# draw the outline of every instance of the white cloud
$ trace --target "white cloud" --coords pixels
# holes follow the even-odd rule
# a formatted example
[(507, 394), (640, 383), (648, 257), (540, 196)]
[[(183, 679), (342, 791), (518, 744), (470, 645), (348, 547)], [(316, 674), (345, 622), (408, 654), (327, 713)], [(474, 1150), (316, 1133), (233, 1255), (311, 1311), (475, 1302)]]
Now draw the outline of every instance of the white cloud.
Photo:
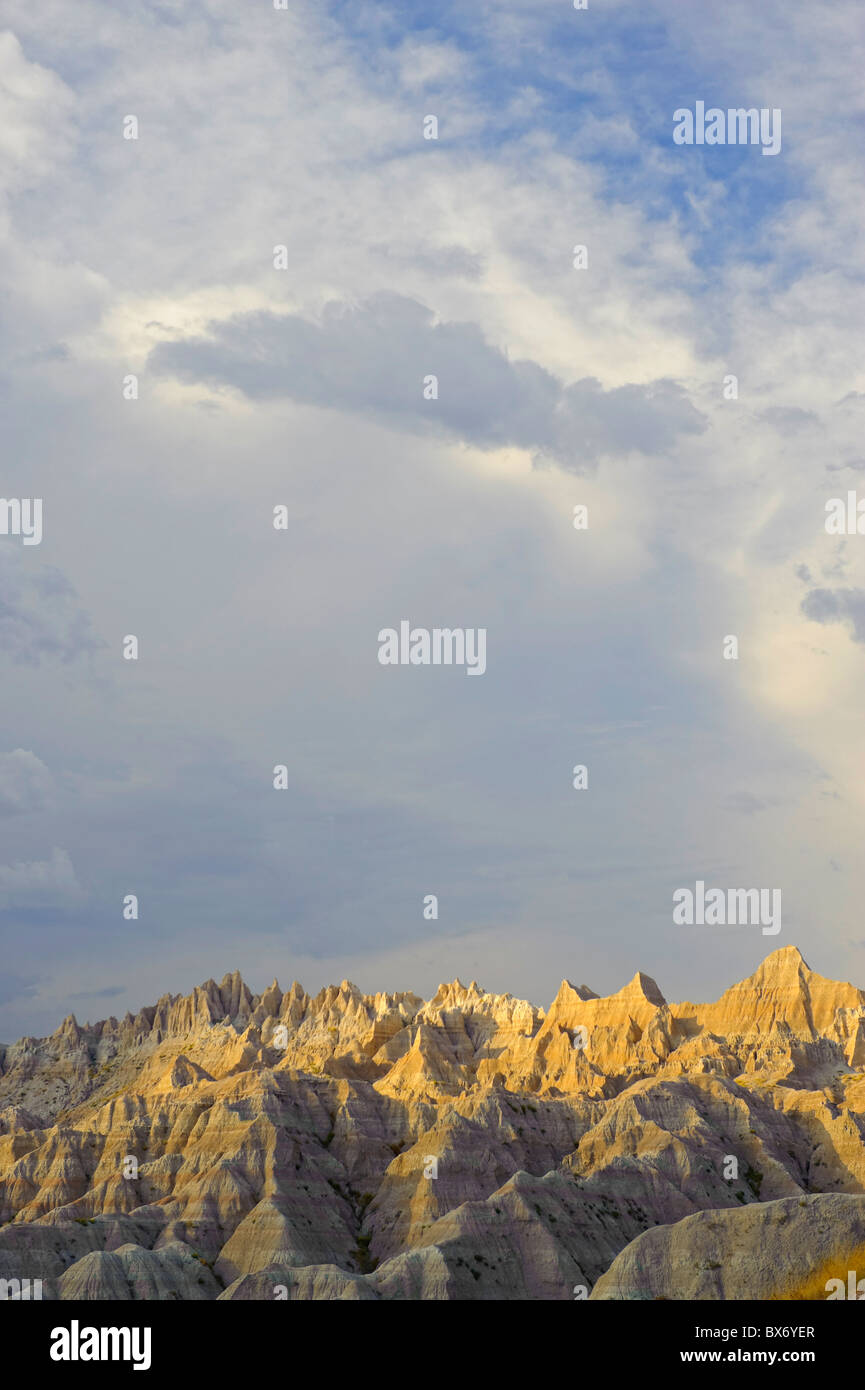
[(8, 753), (0, 754), (0, 816), (19, 815), (44, 809), (53, 802), (53, 780), (47, 767), (33, 752), (18, 748)]
[(85, 896), (69, 856), (65, 850), (54, 848), (49, 860), (22, 862), (0, 866), (0, 909), (54, 908), (59, 910), (79, 905)]

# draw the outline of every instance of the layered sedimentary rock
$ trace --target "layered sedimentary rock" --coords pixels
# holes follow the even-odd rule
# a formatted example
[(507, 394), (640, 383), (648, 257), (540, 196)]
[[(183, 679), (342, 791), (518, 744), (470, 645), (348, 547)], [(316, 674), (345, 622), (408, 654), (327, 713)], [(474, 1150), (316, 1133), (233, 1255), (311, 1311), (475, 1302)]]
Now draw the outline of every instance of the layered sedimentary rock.
[(850, 1280), (851, 1270), (865, 1276), (865, 1197), (834, 1194), (788, 1198), (733, 1211), (701, 1211), (674, 1225), (649, 1230), (627, 1246), (597, 1283), (590, 1297), (595, 1300), (810, 1300), (853, 1296), (859, 1301), (858, 1279)]
[[(763, 1239), (757, 1215), (788, 1202), (865, 1194), (865, 991), (815, 975), (794, 948), (784, 948), (713, 1004), (668, 1004), (654, 980), (641, 973), (611, 997), (564, 981), (549, 1011), (454, 980), (427, 1002), (412, 993), (364, 995), (347, 980), (310, 997), (298, 984), (254, 995), (236, 973), (117, 1020), (81, 1026), (70, 1016), (53, 1035), (0, 1048), (0, 1280), (43, 1279), (44, 1298), (566, 1299), (603, 1287), (640, 1242), (691, 1229), (700, 1213), (718, 1213), (718, 1249), (725, 1248), (727, 1217), (745, 1242)], [(723, 1278), (704, 1296), (732, 1297)]]

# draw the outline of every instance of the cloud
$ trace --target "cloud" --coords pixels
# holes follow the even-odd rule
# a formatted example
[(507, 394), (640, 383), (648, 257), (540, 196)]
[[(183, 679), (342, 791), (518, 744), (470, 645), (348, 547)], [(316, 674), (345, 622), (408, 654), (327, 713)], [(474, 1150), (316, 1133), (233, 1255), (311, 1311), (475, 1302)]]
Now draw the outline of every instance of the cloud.
[(66, 908), (78, 905), (85, 897), (69, 856), (65, 850), (54, 848), (49, 860), (16, 863), (11, 865), (0, 865), (0, 910), (39, 908)]
[(51, 804), (54, 781), (45, 765), (33, 752), (18, 748), (9, 753), (0, 754), (0, 816), (12, 816), (40, 810)]
[(865, 458), (852, 458), (840, 463), (835, 464), (831, 463), (827, 464), (826, 469), (827, 473), (831, 473), (847, 471), (860, 472), (865, 472)]
[[(51, 0), (16, 12), (20, 41), (0, 52), (10, 102), (0, 140), (4, 404), (6, 493), (45, 496), (46, 544), (36, 552), (0, 542), (0, 625), (6, 726), (57, 778), (57, 806), (5, 818), (3, 858), (14, 872), (62, 844), (90, 892), (85, 913), (52, 906), (4, 914), (4, 956), (35, 976), (50, 951), (53, 994), (9, 1010), (26, 1031), (57, 1026), (64, 991), (88, 988), (105, 953), (146, 1002), (234, 966), (320, 985), (362, 966), (373, 989), (385, 951), (401, 952), (397, 984), (424, 990), (464, 969), (548, 999), (575, 957), (596, 988), (647, 966), (680, 998), (706, 986), (704, 945), (684, 951), (663, 907), (688, 862), (737, 864), (735, 882), (776, 882), (821, 946), (823, 971), (856, 927), (865, 881), (855, 850), (862, 831), (861, 653), (840, 631), (829, 661), (804, 640), (800, 599), (813, 588), (865, 587), (865, 551), (827, 541), (814, 471), (861, 459), (861, 200), (850, 199), (858, 148), (837, 127), (860, 110), (861, 21), (849, 0), (824, 8), (798, 0), (733, 1), (723, 10), (606, 0), (594, 17), (532, 0), (444, 7), (430, 26), (408, 6), (156, 7)], [(379, 669), (374, 633), (400, 619), (489, 626), (490, 667), (481, 682)], [(784, 106), (784, 152), (777, 160), (671, 147), (671, 111), (715, 92), (719, 103)], [(117, 933), (124, 892), (141, 894), (142, 931)], [(714, 945), (727, 979), (752, 970), (728, 939)], [(420, 915), (420, 893), (441, 894), (441, 930), (429, 935)], [(142, 633), (142, 662), (118, 667), (117, 636)], [(743, 660), (720, 673), (720, 634), (739, 631)], [(112, 643), (105, 661), (76, 660), (96, 631)], [(591, 764), (591, 792), (570, 791), (574, 762)], [(291, 764), (292, 791), (272, 792), (269, 768)], [(844, 793), (818, 791), (819, 825), (813, 819), (815, 767)], [(290, 534), (271, 530), (271, 507), (291, 506)], [(121, 399), (123, 373), (140, 374), (140, 400)], [(140, 141), (121, 139), (125, 112), (141, 116)], [(441, 140), (422, 140), (424, 113), (439, 113)], [(837, 594), (822, 619), (856, 623)], [(589, 503), (589, 531), (570, 526), (576, 502)], [(290, 270), (273, 270), (273, 244), (289, 246)], [(589, 245), (589, 269), (572, 268), (574, 243)], [(725, 373), (738, 375), (739, 400), (721, 397)], [(422, 399), (426, 374), (439, 375), (439, 400)]]
[(44, 658), (57, 658), (65, 664), (101, 649), (106, 644), (92, 633), (89, 615), (75, 602), (75, 591), (63, 574), (55, 567), (33, 560), (30, 553), (6, 547), (0, 554), (0, 651), (15, 663), (38, 666)]
[(70, 994), (69, 999), (77, 1001), (91, 999), (105, 999), (117, 997), (122, 995), (127, 991), (127, 986), (114, 985), (94, 990), (83, 991)]
[(772, 406), (758, 413), (758, 417), (778, 431), (782, 436), (799, 435), (805, 429), (812, 427), (819, 427), (821, 419), (812, 411), (804, 410), (798, 407), (788, 407)]
[(12, 32), (0, 32), (0, 170), (3, 176), (3, 186), (7, 193), (13, 183), (29, 187), (35, 179), (46, 174), (68, 150), (70, 143), (70, 122), (73, 100), (72, 93), (54, 72), (26, 59), (18, 39)]
[(814, 589), (807, 594), (801, 605), (802, 612), (811, 620), (823, 624), (839, 622), (852, 622), (852, 640), (858, 643), (865, 643), (865, 589)]
[(747, 791), (742, 791), (727, 796), (723, 803), (724, 807), (737, 814), (751, 815), (774, 807), (780, 804), (779, 799), (774, 797), (761, 797)]
[(16, 1002), (21, 999), (28, 999), (37, 996), (39, 982), (37, 976), (20, 976), (4, 970), (0, 978), (0, 1005)]
[[(361, 304), (329, 303), (318, 322), (296, 315), (257, 311), (210, 324), (210, 336), (159, 344), (149, 355), (148, 367), (156, 373), (217, 388), (232, 387), (254, 400), (285, 398), (321, 407), (365, 414), (417, 432), (442, 434), (485, 449), (521, 447), (577, 472), (607, 456), (637, 451), (650, 455), (666, 452), (681, 435), (702, 433), (707, 423), (679, 385), (669, 379), (606, 390), (590, 376), (568, 386), (533, 360), (514, 360), (487, 342), (476, 323), (437, 321), (431, 309), (408, 297), (382, 291)], [(437, 399), (424, 399), (423, 383), (430, 376), (437, 377)]]

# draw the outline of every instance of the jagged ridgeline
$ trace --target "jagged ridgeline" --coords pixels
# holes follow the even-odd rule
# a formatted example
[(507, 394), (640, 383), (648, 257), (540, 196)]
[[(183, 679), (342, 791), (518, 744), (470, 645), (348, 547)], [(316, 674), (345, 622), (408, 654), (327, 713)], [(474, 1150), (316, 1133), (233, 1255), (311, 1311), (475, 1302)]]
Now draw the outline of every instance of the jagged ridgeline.
[(23, 1039), (0, 1052), (0, 1297), (24, 1297), (38, 1279), (45, 1299), (336, 1299), (827, 1298), (826, 1283), (865, 1266), (865, 991), (817, 976), (789, 946), (711, 1004), (667, 1004), (656, 983), (642, 973), (611, 997), (564, 982), (548, 1011), (455, 980), (426, 1002), (412, 993), (364, 995), (348, 981), (309, 997), (299, 985), (253, 995), (236, 973), (117, 1020), (81, 1027), (70, 1016), (49, 1039)]

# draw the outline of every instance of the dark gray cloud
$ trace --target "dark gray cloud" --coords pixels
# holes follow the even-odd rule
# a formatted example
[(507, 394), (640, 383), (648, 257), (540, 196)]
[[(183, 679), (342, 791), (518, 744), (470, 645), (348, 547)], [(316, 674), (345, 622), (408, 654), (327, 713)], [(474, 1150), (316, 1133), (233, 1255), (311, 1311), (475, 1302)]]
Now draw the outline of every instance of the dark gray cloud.
[(823, 624), (849, 621), (852, 625), (852, 639), (857, 642), (865, 642), (865, 589), (814, 589), (807, 594), (801, 605), (802, 612), (811, 620)]
[[(567, 385), (532, 360), (514, 360), (487, 342), (475, 323), (437, 322), (432, 312), (417, 301), (391, 293), (378, 294), (359, 306), (330, 303), (317, 323), (296, 315), (261, 311), (210, 324), (211, 337), (159, 344), (148, 357), (150, 370), (188, 382), (235, 388), (251, 399), (289, 398), (307, 404), (367, 414), (411, 430), (449, 435), (485, 449), (510, 446), (525, 448), (577, 472), (605, 456), (636, 451), (654, 455), (669, 449), (680, 435), (703, 432), (705, 419), (675, 382), (665, 379), (606, 390), (591, 376)], [(424, 399), (423, 382), (429, 375), (437, 378), (438, 399)]]

